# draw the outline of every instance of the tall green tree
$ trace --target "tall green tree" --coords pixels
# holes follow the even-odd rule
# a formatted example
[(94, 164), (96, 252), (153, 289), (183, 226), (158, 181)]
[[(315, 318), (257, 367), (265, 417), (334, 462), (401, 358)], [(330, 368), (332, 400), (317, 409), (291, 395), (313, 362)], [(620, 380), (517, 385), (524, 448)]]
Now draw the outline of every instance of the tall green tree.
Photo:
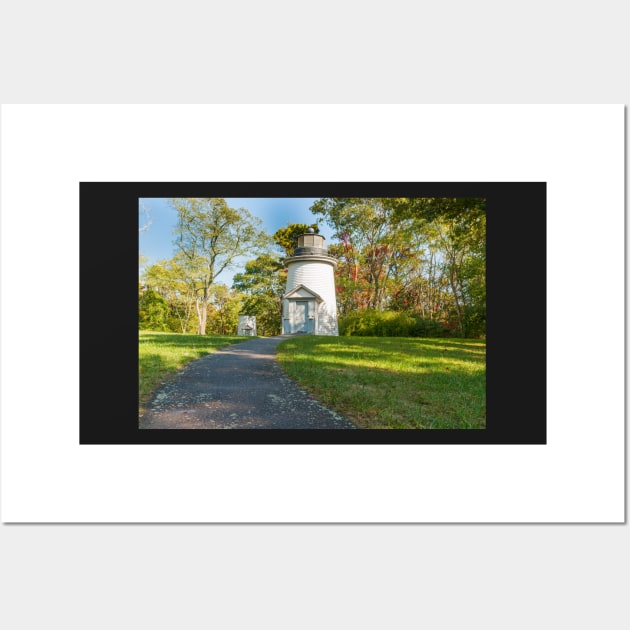
[(294, 223), (279, 229), (273, 234), (273, 240), (285, 257), (291, 257), (297, 245), (297, 240), (299, 236), (306, 233), (309, 228), (313, 229), (315, 233), (319, 233), (319, 227), (317, 223), (309, 224)]
[(450, 310), (455, 321), (458, 334), (462, 336), (477, 336), (485, 334), (486, 292), (486, 213), (485, 200), (480, 198), (418, 198), (414, 199), (397, 199), (394, 203), (396, 220), (411, 222), (411, 232), (415, 234), (416, 251), (430, 252), (432, 282), (428, 286), (423, 281), (427, 278), (426, 267), (420, 266), (418, 275), (411, 276), (407, 289), (425, 285), (424, 295), (431, 295), (431, 301), (442, 310)]
[(409, 219), (395, 219), (396, 205), (388, 198), (323, 198), (316, 201), (311, 207), (312, 213), (322, 216), (333, 229), (343, 248), (338, 254), (342, 254), (349, 287), (355, 292), (363, 293), (363, 307), (382, 310), (387, 307), (389, 291), (394, 271), (402, 264), (403, 259), (401, 255), (407, 246)]
[(212, 294), (207, 324), (207, 330), (212, 333), (224, 335), (228, 334), (233, 335), (237, 334), (238, 322), (238, 316), (242, 306), (243, 296), (236, 291), (230, 291), (226, 285), (222, 284), (214, 284), (211, 290)]
[(221, 272), (234, 266), (237, 258), (261, 251), (269, 245), (269, 238), (262, 228), (262, 221), (243, 208), (237, 210), (229, 207), (223, 198), (173, 198), (170, 203), (177, 212), (178, 218), (174, 243), (181, 256), (181, 265), (185, 272), (187, 281), (193, 288), (198, 321), (198, 334), (202, 335), (206, 333), (207, 314), (212, 295), (211, 288)]
[(146, 290), (141, 293), (139, 300), (139, 329), (144, 330), (164, 331), (168, 330), (168, 325), (167, 321), (169, 312), (169, 308), (165, 299), (158, 293), (152, 290)]
[(247, 262), (244, 271), (234, 276), (232, 288), (241, 292), (246, 295), (242, 309), (245, 314), (257, 316), (257, 332), (261, 335), (271, 335), (280, 334), (281, 330), (282, 296), (285, 290), (287, 274), (281, 260), (276, 256), (264, 254), (255, 259)]
[(472, 221), (485, 215), (486, 209), (486, 200), (482, 198), (448, 197), (436, 198), (424, 197), (416, 198), (398, 198), (389, 200), (395, 211), (394, 216), (396, 220), (419, 219), (426, 222), (430, 222), (437, 219), (461, 222)]
[(167, 302), (170, 308), (169, 327), (172, 331), (189, 332), (191, 327), (195, 308), (196, 297), (193, 284), (187, 277), (186, 273), (181, 263), (181, 254), (177, 254), (174, 258), (167, 260), (160, 260), (146, 269), (143, 275), (143, 281), (147, 287), (158, 292)]
[(321, 198), (312, 205), (311, 211), (325, 220), (333, 229), (338, 242), (328, 250), (339, 259), (336, 278), (339, 311), (342, 315), (357, 310), (411, 310), (424, 317), (452, 324), (462, 336), (483, 334), (485, 324), (485, 200), (477, 198)]

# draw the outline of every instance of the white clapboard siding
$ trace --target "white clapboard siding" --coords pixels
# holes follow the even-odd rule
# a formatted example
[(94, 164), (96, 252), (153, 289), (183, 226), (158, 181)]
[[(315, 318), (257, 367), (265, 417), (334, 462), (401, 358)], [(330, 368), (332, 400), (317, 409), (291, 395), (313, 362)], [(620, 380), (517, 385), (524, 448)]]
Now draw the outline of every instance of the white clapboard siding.
[[(297, 287), (302, 285), (321, 297), (323, 301), (317, 306), (317, 316), (315, 322), (315, 334), (322, 335), (338, 335), (338, 330), (334, 273), (334, 259), (325, 260), (325, 257), (304, 255), (302, 260), (297, 260), (303, 256), (297, 256), (287, 261), (288, 269), (287, 283), (285, 293), (288, 293)], [(285, 301), (284, 317), (291, 317), (289, 306)]]

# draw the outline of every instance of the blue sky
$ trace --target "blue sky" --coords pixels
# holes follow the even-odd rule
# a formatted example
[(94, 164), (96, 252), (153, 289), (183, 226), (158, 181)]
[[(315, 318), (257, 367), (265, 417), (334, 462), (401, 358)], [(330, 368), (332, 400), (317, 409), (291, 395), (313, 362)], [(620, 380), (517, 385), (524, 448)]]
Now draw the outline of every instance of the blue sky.
[[(316, 222), (317, 217), (308, 210), (316, 198), (225, 198), (231, 208), (245, 208), (263, 221), (263, 228), (270, 234), (291, 223), (304, 223), (308, 224)], [(149, 210), (150, 227), (139, 234), (139, 253), (148, 257), (148, 266), (162, 259), (170, 259), (173, 255), (173, 230), (176, 224), (176, 212), (169, 206), (168, 199), (150, 198), (140, 199), (140, 206)], [(231, 287), (233, 275), (241, 271), (244, 264), (254, 256), (239, 259), (235, 267), (222, 273), (216, 280)], [(326, 237), (326, 243), (330, 244), (332, 240), (332, 230), (320, 220), (320, 233)], [(141, 226), (146, 223), (146, 215), (140, 212), (139, 221)]]

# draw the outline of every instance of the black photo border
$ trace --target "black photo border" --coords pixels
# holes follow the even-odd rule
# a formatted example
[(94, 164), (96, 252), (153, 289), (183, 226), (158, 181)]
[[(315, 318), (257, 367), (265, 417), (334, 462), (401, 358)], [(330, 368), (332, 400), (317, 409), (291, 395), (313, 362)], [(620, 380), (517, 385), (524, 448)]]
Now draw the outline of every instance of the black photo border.
[[(543, 444), (547, 442), (546, 385), (546, 182), (80, 182), (80, 261), (80, 329), (79, 444), (97, 444)], [(487, 199), (487, 425), (485, 429), (439, 430), (251, 430), (139, 430), (138, 425), (138, 329), (137, 322), (138, 216), (139, 198), (198, 197), (474, 197)]]

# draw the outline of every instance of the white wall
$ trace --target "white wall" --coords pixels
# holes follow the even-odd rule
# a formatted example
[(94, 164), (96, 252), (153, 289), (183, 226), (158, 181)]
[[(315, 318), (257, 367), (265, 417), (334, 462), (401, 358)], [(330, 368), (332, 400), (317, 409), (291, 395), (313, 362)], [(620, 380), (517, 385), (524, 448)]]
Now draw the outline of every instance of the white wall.
[(324, 301), (318, 305), (316, 335), (338, 335), (338, 329), (334, 272), (333, 264), (312, 259), (301, 261), (289, 262), (286, 290), (286, 294), (301, 284), (318, 294)]
[[(256, 329), (256, 316), (239, 315), (238, 326), (238, 335), (242, 336), (245, 335), (250, 335), (254, 336), (257, 334)], [(244, 329), (248, 326), (252, 328), (251, 332)]]

